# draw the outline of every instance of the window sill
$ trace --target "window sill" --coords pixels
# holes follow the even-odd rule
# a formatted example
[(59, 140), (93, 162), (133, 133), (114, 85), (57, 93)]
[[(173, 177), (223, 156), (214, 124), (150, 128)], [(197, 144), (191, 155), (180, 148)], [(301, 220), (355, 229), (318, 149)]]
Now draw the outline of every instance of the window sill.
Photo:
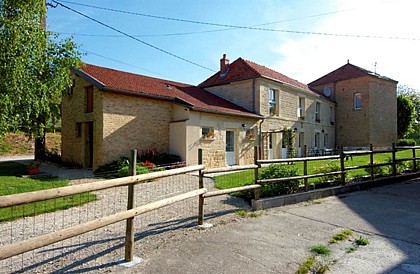
[(215, 138), (203, 137), (201, 137), (201, 140), (204, 141), (209, 141), (210, 142), (215, 140)]

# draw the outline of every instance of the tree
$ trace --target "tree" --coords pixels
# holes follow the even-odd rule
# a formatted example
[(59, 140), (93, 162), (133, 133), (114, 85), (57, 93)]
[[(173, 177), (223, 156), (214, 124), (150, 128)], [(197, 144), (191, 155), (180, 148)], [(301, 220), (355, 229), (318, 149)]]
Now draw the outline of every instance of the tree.
[(397, 98), (397, 134), (400, 139), (405, 137), (412, 129), (412, 124), (414, 123), (415, 119), (415, 107), (413, 103), (409, 97), (405, 95), (398, 95)]
[(415, 111), (414, 116), (415, 114), (415, 120), (413, 124), (412, 125), (413, 132), (416, 136), (420, 134), (420, 124), (419, 126), (420, 118), (420, 91), (406, 85), (399, 85), (398, 88), (397, 93), (400, 95), (404, 95), (408, 97), (414, 105)]
[(43, 159), (45, 152), (45, 131), (47, 120), (59, 117), (59, 106), (61, 99), (61, 92), (71, 85), (70, 72), (70, 67), (78, 67), (80, 60), (80, 55), (72, 39), (59, 40), (57, 36), (45, 30), (46, 7), (44, 0), (30, 0), (26, 1), (10, 0), (0, 0), (0, 135), (2, 136), (11, 131), (22, 131), (30, 138), (35, 138), (35, 159)]

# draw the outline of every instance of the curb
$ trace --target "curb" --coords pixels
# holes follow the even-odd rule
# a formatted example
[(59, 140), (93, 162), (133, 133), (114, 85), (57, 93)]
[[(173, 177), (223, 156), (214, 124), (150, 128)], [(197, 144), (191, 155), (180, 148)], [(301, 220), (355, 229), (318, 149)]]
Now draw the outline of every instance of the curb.
[(415, 173), (406, 174), (402, 175), (398, 175), (394, 177), (389, 177), (372, 180), (364, 182), (355, 183), (342, 186), (338, 186), (304, 192), (285, 195), (260, 199), (251, 201), (253, 210), (260, 210), (283, 206), (327, 197), (332, 196), (336, 196), (345, 193), (353, 192), (388, 185), (402, 182), (408, 180), (414, 179), (420, 177), (420, 171)]

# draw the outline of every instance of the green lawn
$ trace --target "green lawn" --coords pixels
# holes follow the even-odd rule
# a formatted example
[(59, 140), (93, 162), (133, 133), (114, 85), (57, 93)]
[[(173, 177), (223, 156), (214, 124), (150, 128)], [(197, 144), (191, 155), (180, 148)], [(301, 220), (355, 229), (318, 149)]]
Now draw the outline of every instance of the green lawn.
[[(237, 172), (229, 174), (220, 175), (215, 177), (215, 186), (220, 189), (225, 189), (247, 185), (254, 183), (254, 170), (246, 170), (248, 171)], [(370, 163), (370, 155), (361, 155), (359, 156), (353, 156), (353, 158), (345, 161), (345, 167), (349, 167), (356, 166), (366, 165)], [(326, 160), (308, 161), (308, 174), (314, 174), (314, 170), (319, 167), (331, 163), (340, 165), (340, 159), (336, 160)], [(374, 155), (374, 163), (387, 163), (392, 157), (392, 153), (382, 153)], [(356, 169), (347, 171), (349, 178), (364, 176), (369, 174), (363, 169)], [(396, 153), (396, 159), (408, 158), (412, 157), (412, 150), (403, 150)], [(303, 162), (297, 162), (293, 164), (297, 169), (300, 175), (303, 175)], [(315, 182), (318, 179), (310, 179), (309, 183)], [(416, 154), (420, 155), (419, 153)]]
[[(68, 181), (48, 178), (42, 179), (20, 178), (15, 175), (27, 173), (25, 165), (14, 162), (5, 162), (0, 164), (0, 196), (15, 194), (20, 193), (69, 186)], [(96, 200), (96, 195), (89, 193), (84, 193), (66, 197), (31, 203), (28, 204), (4, 208), (0, 208), (0, 222), (8, 221), (28, 216), (32, 216), (44, 213), (68, 208), (81, 205), (88, 202)]]

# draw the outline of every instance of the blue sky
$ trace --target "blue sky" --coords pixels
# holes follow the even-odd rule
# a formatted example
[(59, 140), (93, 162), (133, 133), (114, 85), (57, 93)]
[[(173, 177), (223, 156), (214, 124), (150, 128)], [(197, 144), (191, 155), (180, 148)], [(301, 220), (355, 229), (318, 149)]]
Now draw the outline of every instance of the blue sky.
[[(83, 58), (84, 62), (117, 69), (192, 84), (198, 84), (212, 75), (219, 67), (219, 60), (225, 52), (232, 63), (238, 56), (273, 69), (304, 83), (308, 83), (345, 64), (347, 60), (356, 65), (374, 71), (376, 62), (376, 71), (380, 74), (398, 80), (401, 84), (420, 89), (420, 78), (417, 66), (420, 62), (420, 17), (417, 13), (420, 7), (420, 2), (415, 0), (357, 0), (349, 1), (339, 0), (295, 1), (265, 0), (229, 0), (197, 1), (142, 0), (98, 1), (65, 0), (60, 3), (165, 51), (210, 69), (206, 69), (181, 60), (138, 42), (60, 6), (48, 9), (47, 26), (48, 30), (61, 33), (61, 37), (73, 36), (82, 51), (89, 51)], [(237, 26), (253, 26), (258, 25), (262, 28), (292, 32), (267, 31), (247, 29), (229, 29), (225, 27), (190, 23), (108, 11), (74, 4), (75, 3), (85, 4), (99, 7), (164, 17)], [(410, 38), (415, 40), (397, 39), (380, 39), (294, 33), (293, 32), (310, 32), (334, 34)]]

